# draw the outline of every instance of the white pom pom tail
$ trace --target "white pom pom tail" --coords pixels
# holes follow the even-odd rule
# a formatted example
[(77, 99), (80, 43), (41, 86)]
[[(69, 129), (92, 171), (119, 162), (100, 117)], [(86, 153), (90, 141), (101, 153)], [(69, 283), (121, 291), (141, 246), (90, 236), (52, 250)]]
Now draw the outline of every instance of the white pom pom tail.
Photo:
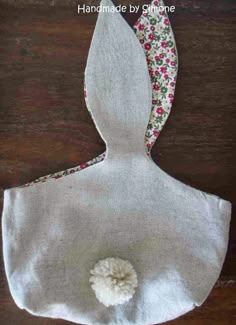
[(92, 275), (89, 280), (92, 284), (92, 288), (95, 292), (96, 298), (103, 304), (107, 307), (125, 303), (131, 299), (135, 293), (135, 289), (138, 285), (137, 275), (131, 263), (123, 259), (110, 257), (99, 261), (95, 264), (94, 269), (90, 271), (91, 275)]

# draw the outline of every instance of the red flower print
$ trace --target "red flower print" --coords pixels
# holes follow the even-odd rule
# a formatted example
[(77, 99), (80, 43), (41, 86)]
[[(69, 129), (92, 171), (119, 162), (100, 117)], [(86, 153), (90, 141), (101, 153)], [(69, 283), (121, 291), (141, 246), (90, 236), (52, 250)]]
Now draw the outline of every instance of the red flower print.
[(153, 34), (149, 34), (149, 38), (150, 40), (154, 40), (155, 39), (155, 35)]
[(62, 177), (62, 175), (57, 175), (53, 178), (58, 179)]
[(86, 163), (84, 163), (80, 165), (81, 170), (82, 169), (88, 167), (88, 164)]
[(156, 100), (152, 100), (152, 104), (155, 105), (156, 104)]
[(160, 56), (160, 58), (164, 58), (164, 54), (161, 53)]
[(167, 47), (167, 43), (165, 42), (161, 42), (161, 46), (164, 48), (166, 48)]
[(169, 20), (168, 19), (164, 19), (164, 23), (167, 27), (169, 24)]
[(153, 134), (156, 138), (159, 134), (160, 133), (156, 130), (155, 131), (154, 129)]
[(175, 66), (175, 62), (173, 60), (171, 63), (171, 66)]
[(159, 56), (155, 56), (155, 60), (159, 60)]
[(161, 69), (160, 69), (162, 73), (166, 73), (167, 69), (166, 67), (161, 67)]
[(170, 84), (171, 87), (174, 87), (175, 85), (174, 81), (173, 83), (172, 81)]
[(170, 59), (167, 58), (166, 61), (167, 65), (170, 61)]
[(153, 86), (153, 90), (158, 91), (160, 89), (159, 85), (156, 84)]
[(153, 70), (149, 70), (150, 77), (151, 76), (155, 75), (154, 74), (154, 71)]
[(147, 60), (147, 64), (150, 65), (151, 61), (148, 57)]
[(87, 94), (85, 89), (84, 92), (84, 97), (87, 97)]
[(168, 74), (165, 74), (164, 77), (166, 79), (168, 79)]
[(74, 173), (76, 171), (73, 169), (69, 171), (71, 172), (69, 173)]
[(169, 100), (171, 104), (173, 103), (173, 99), (171, 99)]
[(174, 97), (173, 94), (169, 94), (168, 96), (169, 98), (173, 98)]
[(148, 147), (146, 148), (150, 148), (151, 146), (152, 145), (148, 143), (146, 146)]
[(150, 27), (151, 31), (154, 31), (156, 29), (154, 28), (156, 27), (152, 26)]
[(144, 30), (145, 26), (144, 24), (140, 24), (139, 27), (140, 32), (142, 30)]
[(159, 2), (160, 1), (156, 1), (155, 0), (154, 5), (158, 6)]
[(164, 111), (162, 107), (158, 107), (156, 111), (159, 115), (161, 115), (165, 112)]
[(144, 40), (142, 39), (140, 39), (140, 43), (143, 44), (144, 42)]
[(150, 43), (146, 43), (145, 46), (144, 46), (147, 51), (151, 49), (151, 47)]
[(176, 52), (175, 48), (172, 48), (171, 51), (172, 53), (176, 53)]
[(159, 76), (159, 71), (157, 69), (155, 72), (156, 77), (158, 74)]

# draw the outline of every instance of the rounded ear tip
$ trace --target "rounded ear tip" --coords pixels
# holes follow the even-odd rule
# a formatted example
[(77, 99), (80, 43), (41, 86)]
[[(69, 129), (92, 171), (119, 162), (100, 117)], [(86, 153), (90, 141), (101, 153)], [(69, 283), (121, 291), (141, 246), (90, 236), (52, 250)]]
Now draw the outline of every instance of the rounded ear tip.
[(101, 0), (100, 4), (107, 5), (114, 5), (114, 3), (110, 0)]

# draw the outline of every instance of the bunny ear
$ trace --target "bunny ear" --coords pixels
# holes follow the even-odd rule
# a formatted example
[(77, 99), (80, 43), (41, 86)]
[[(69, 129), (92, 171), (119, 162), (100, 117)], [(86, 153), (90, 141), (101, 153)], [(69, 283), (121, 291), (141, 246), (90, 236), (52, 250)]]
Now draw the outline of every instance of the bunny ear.
[[(99, 13), (88, 57), (87, 65), (85, 73), (85, 78), (87, 97), (87, 102), (98, 129), (105, 142), (120, 143), (126, 143), (129, 136), (129, 146), (134, 148), (137, 143), (144, 145), (144, 138), (150, 114), (151, 106), (151, 87), (146, 58), (143, 49), (133, 31), (120, 13), (104, 12)], [(100, 3), (107, 8), (114, 8), (113, 3), (109, 0), (104, 0)]]
[(149, 7), (148, 13), (143, 13), (134, 26), (134, 30), (136, 35), (143, 47), (146, 56), (152, 87), (152, 106), (150, 118), (145, 137), (147, 152), (150, 152), (152, 147), (164, 126), (169, 116), (174, 98), (178, 67), (178, 61), (176, 44), (174, 36), (167, 13), (160, 9), (164, 8), (164, 4), (162, 0), (153, 0)]
[[(145, 140), (147, 152), (148, 154), (150, 152), (152, 147), (164, 126), (169, 116), (174, 98), (178, 67), (178, 61), (176, 44), (174, 36), (167, 13), (159, 9), (164, 8), (164, 4), (162, 0), (153, 0), (149, 7), (148, 12), (142, 14), (133, 27), (136, 36), (142, 46), (147, 59), (147, 63), (151, 80), (152, 92), (152, 104), (150, 117), (145, 136)], [(91, 113), (89, 104), (87, 99), (86, 82), (85, 85), (85, 99), (89, 112)]]
[[(144, 11), (133, 27), (133, 28), (137, 38), (143, 47), (147, 60), (152, 86), (152, 108), (149, 122), (145, 138), (147, 153), (149, 154), (152, 147), (166, 122), (169, 115), (174, 97), (175, 86), (177, 74), (177, 51), (174, 37), (167, 14), (164, 12), (154, 11), (150, 11), (147, 15)], [(22, 187), (33, 185), (34, 183), (43, 182), (50, 178), (59, 178), (81, 170), (89, 166), (104, 160), (105, 156), (105, 152), (90, 161), (70, 169), (39, 178), (33, 182), (23, 185)], [(149, 7), (157, 8), (161, 6), (164, 6), (163, 1), (153, 0)], [(85, 98), (88, 109), (90, 111), (89, 105), (87, 101), (86, 83), (85, 86)]]

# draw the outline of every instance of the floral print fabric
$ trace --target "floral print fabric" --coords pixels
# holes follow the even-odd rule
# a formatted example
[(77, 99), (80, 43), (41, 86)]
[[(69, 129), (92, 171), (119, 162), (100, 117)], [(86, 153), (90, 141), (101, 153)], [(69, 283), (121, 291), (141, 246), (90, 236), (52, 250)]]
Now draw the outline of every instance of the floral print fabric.
[[(145, 137), (147, 152), (150, 152), (152, 147), (160, 133), (170, 113), (173, 101), (177, 74), (177, 51), (173, 34), (167, 14), (163, 11), (153, 12), (144, 13), (136, 23), (134, 26), (134, 30), (138, 38), (144, 49), (147, 58), (147, 62), (153, 90), (152, 93), (152, 107), (151, 114)], [(158, 0), (152, 2), (152, 6), (162, 7), (164, 6), (163, 1), (156, 1)]]
[[(141, 15), (141, 16), (134, 25), (133, 29), (145, 52), (152, 86), (152, 105), (150, 117), (145, 136), (145, 142), (147, 154), (149, 155), (152, 147), (159, 135), (170, 113), (174, 97), (177, 73), (177, 52), (174, 38), (169, 19), (165, 11), (155, 10), (148, 10)], [(52, 178), (56, 179), (76, 172), (101, 161), (105, 158), (105, 152), (97, 157), (87, 162), (73, 168), (68, 169), (39, 178), (32, 182), (24, 185), (22, 187), (30, 186), (40, 182), (44, 182), (48, 179)], [(156, 0), (151, 3), (149, 7), (163, 7), (164, 5), (162, 0)], [(90, 113), (90, 109), (86, 99), (86, 86), (85, 84), (84, 94), (87, 107)]]

